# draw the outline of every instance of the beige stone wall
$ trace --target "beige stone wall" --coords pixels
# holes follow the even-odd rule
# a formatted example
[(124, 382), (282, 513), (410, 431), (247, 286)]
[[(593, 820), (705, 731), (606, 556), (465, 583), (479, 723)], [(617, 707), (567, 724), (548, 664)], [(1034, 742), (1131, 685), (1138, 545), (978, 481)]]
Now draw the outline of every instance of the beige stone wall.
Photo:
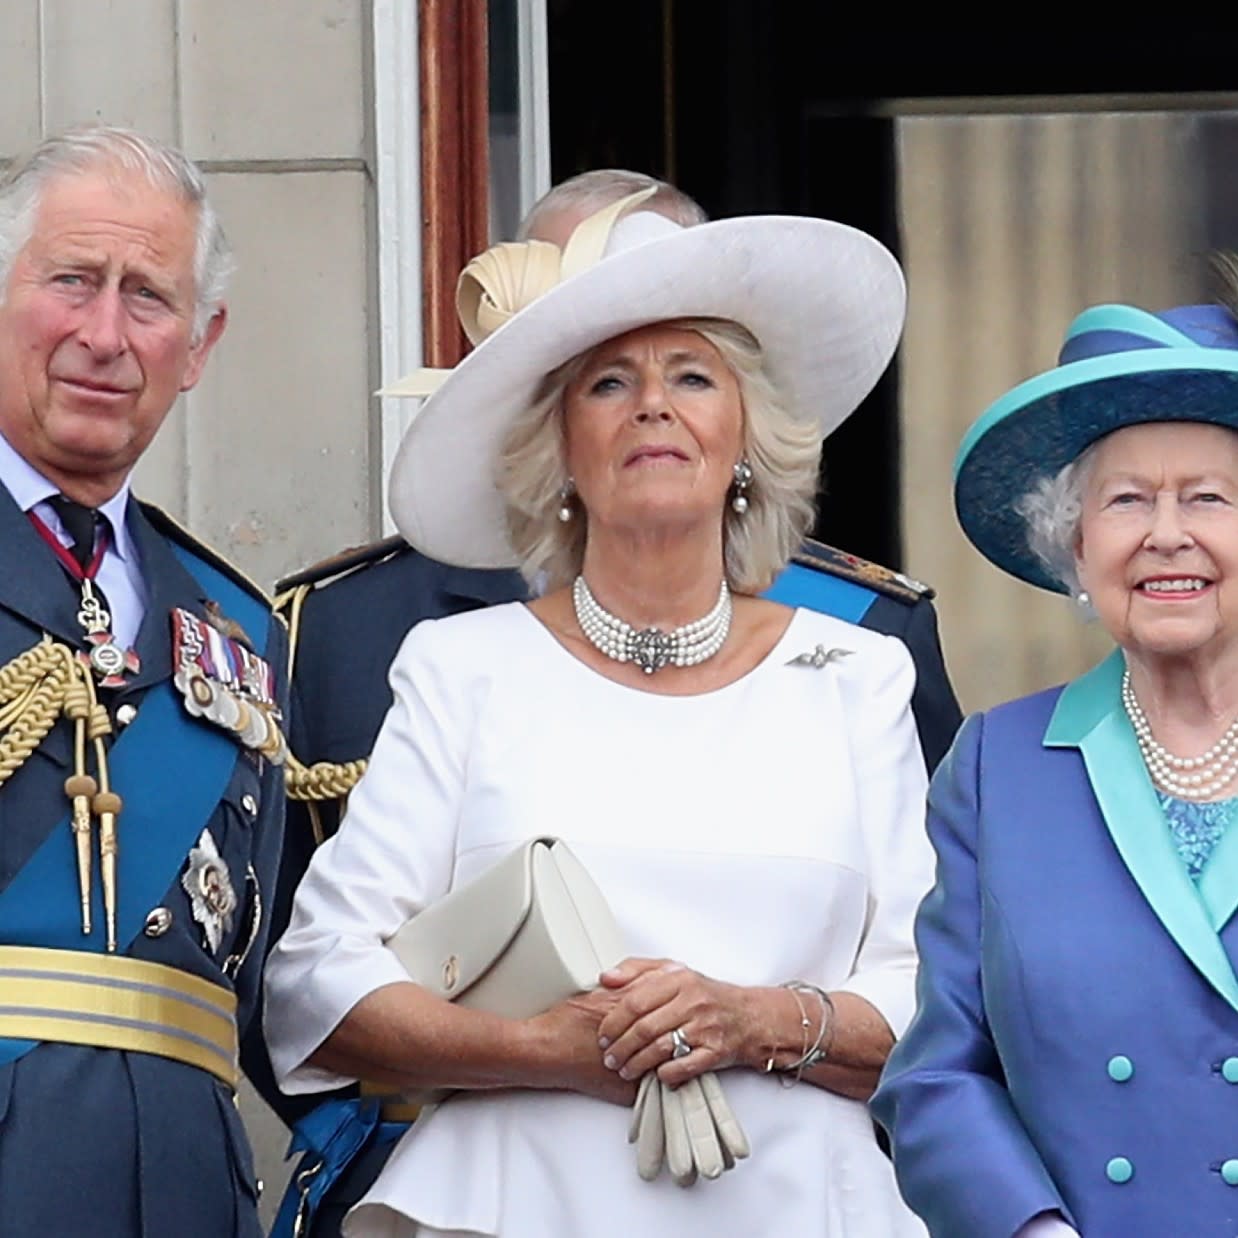
[[(373, 254), (368, 0), (4, 0), (0, 28), (0, 160), (9, 158), (47, 133), (75, 123), (103, 122), (130, 125), (180, 146), (207, 170), (211, 194), (237, 252), (238, 270), (229, 300), (230, 323), (198, 389), (180, 402), (137, 472), (138, 492), (162, 504), (267, 588), (286, 571), (377, 535), (381, 528), (378, 427), (373, 332), (376, 274)], [(283, 1183), (284, 1129), (248, 1091), (242, 1105), (267, 1186), (263, 1213), (270, 1219)]]
[(377, 423), (369, 329), (374, 298), (367, 52), (369, 3), (360, 0), (5, 0), (0, 35), (0, 158), (8, 158), (46, 133), (71, 124), (98, 121), (130, 125), (179, 145), (207, 170), (211, 193), (237, 252), (239, 270), (229, 299), (231, 320), (200, 387), (181, 402), (138, 471), (136, 485), (268, 587), (280, 574), (347, 544), (366, 541), (380, 530)]
[(1125, 299), (1155, 310), (1193, 296), (1184, 270), (1192, 233), (1192, 188), (1181, 119), (1159, 114), (929, 117), (900, 122), (901, 211), (910, 309), (901, 353), (907, 570), (937, 587), (945, 653), (960, 697), (968, 712), (1064, 680), (1087, 668), (1111, 647), (1102, 630), (1081, 623), (1072, 602), (1016, 582), (982, 559), (960, 532), (952, 510), (952, 462), (965, 430), (993, 400), (1018, 382), (1053, 366), (1070, 318), (1089, 304)]

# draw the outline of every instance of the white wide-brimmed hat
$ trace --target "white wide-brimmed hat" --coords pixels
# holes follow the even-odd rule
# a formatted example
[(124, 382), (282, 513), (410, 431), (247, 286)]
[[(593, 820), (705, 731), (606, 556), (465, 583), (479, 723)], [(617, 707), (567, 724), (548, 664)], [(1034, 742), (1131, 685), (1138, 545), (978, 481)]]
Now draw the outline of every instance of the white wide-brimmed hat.
[(517, 564), (496, 479), (500, 447), (514, 419), (530, 405), (545, 375), (596, 345), (644, 325), (687, 317), (737, 321), (759, 341), (767, 373), (791, 414), (817, 423), (824, 439), (857, 407), (886, 368), (897, 345), (905, 313), (905, 285), (899, 264), (886, 248), (863, 231), (836, 222), (791, 216), (742, 217), (685, 227), (640, 206), (648, 190), (584, 220), (563, 251), (542, 241), (497, 245), (469, 264), (462, 276), (457, 298), (466, 331), (478, 346), (440, 382), (428, 382), (426, 370), (384, 388), (383, 395), (429, 395), (407, 429), (396, 454), (389, 485), (389, 507), (396, 526), (410, 543), (434, 559), (462, 566), (493, 569)]

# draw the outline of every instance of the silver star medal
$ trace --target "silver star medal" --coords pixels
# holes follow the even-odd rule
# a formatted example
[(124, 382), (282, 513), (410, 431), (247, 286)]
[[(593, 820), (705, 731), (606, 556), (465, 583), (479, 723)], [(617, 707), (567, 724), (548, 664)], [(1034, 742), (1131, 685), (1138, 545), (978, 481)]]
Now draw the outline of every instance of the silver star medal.
[(237, 898), (227, 866), (220, 855), (211, 833), (208, 828), (202, 832), (197, 844), (190, 852), (181, 883), (190, 900), (193, 919), (201, 925), (207, 943), (212, 953), (218, 951), (225, 935), (231, 929)]
[(852, 650), (838, 647), (827, 649), (819, 643), (812, 651), (799, 654), (787, 662), (787, 666), (806, 666), (816, 669), (821, 669), (854, 653)]

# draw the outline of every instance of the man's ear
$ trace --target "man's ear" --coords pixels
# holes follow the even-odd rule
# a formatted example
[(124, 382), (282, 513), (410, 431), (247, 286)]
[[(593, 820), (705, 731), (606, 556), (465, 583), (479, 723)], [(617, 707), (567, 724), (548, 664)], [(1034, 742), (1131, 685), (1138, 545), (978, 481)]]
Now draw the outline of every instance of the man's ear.
[(180, 385), (180, 389), (183, 393), (193, 388), (200, 379), (206, 361), (211, 351), (223, 332), (227, 322), (227, 306), (221, 303), (210, 319), (199, 341), (191, 346), (188, 363)]

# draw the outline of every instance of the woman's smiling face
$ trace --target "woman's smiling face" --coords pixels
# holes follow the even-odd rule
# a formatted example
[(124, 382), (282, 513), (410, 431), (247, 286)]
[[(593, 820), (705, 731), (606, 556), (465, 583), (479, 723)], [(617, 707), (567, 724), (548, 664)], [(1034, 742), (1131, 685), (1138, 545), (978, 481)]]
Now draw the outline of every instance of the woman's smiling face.
[(1098, 618), (1119, 645), (1150, 660), (1224, 653), (1238, 634), (1238, 434), (1222, 427), (1190, 421), (1129, 426), (1102, 439), (1085, 482), (1076, 558), (1081, 586), (1089, 592)]

